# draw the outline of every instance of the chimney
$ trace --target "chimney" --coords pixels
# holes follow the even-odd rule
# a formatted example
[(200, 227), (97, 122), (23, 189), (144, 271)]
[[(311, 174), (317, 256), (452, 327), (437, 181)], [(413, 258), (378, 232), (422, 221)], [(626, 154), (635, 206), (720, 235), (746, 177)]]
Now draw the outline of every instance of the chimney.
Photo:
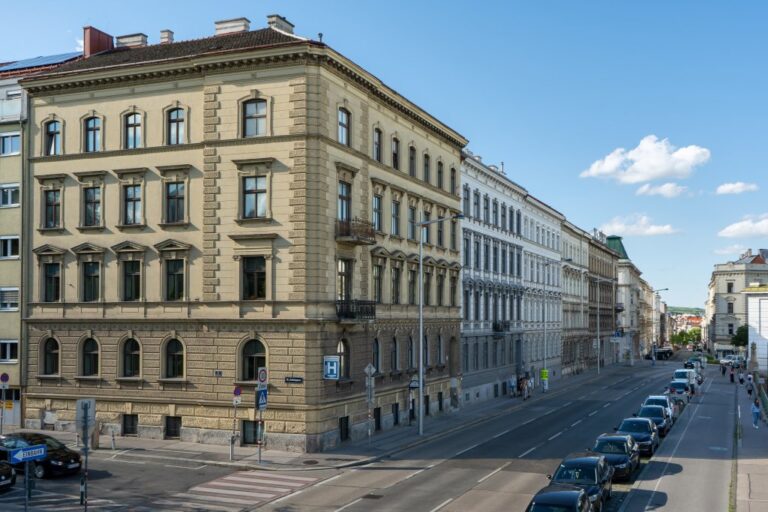
[(272, 28), (286, 33), (293, 34), (294, 32), (294, 25), (291, 23), (284, 17), (277, 14), (267, 15), (268, 26)]
[(160, 44), (166, 44), (173, 43), (174, 41), (174, 33), (172, 30), (166, 29), (165, 30), (161, 30), (160, 35)]
[(135, 34), (124, 35), (122, 36), (117, 36), (116, 41), (116, 47), (126, 47), (130, 48), (147, 46), (147, 35), (142, 33), (137, 33)]
[(85, 26), (83, 29), (83, 56), (87, 58), (95, 54), (105, 51), (112, 50), (114, 47), (113, 38), (112, 36), (93, 27), (89, 26)]
[(241, 32), (246, 32), (250, 30), (250, 20), (244, 17), (217, 21), (215, 23), (215, 35), (217, 36)]

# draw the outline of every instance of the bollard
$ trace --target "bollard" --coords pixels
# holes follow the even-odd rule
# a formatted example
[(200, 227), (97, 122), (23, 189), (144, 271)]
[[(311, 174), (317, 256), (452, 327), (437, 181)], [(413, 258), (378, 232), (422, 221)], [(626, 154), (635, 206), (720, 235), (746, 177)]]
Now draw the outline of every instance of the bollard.
[(80, 437), (79, 433), (77, 434), (76, 435), (76, 447), (80, 447), (81, 445), (80, 441)]
[(114, 429), (112, 429), (111, 432), (111, 449), (114, 451), (116, 448), (115, 440), (115, 436)]

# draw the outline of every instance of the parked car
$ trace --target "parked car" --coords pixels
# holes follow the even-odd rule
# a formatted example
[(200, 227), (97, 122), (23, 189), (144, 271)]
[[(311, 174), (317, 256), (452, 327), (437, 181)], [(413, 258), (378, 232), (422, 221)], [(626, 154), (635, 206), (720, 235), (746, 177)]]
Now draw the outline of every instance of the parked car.
[(674, 394), (686, 397), (686, 402), (690, 402), (691, 392), (691, 387), (688, 382), (688, 379), (680, 380), (682, 379), (675, 379), (668, 385), (667, 389), (670, 394)]
[(634, 416), (641, 418), (650, 418), (656, 425), (660, 436), (665, 438), (671, 427), (671, 423), (666, 411), (666, 407), (661, 406), (650, 405), (641, 407), (637, 414)]
[(674, 371), (673, 379), (678, 380), (687, 380), (689, 385), (691, 388), (691, 393), (695, 393), (695, 389), (697, 381), (696, 371), (691, 369), (679, 369)]
[(657, 427), (653, 421), (647, 418), (634, 418), (625, 418), (620, 425), (614, 429), (617, 434), (630, 435), (637, 443), (641, 453), (652, 456), (659, 447), (660, 440)]
[(586, 492), (580, 487), (569, 485), (551, 484), (536, 493), (526, 509), (526, 512), (591, 512), (594, 510), (589, 500)]
[(613, 479), (630, 479), (635, 470), (639, 467), (640, 463), (639, 447), (631, 435), (609, 434), (602, 434), (597, 438), (592, 451), (602, 454), (606, 460), (614, 469)]
[(674, 424), (678, 417), (680, 412), (676, 404), (666, 395), (649, 395), (641, 405), (641, 407), (651, 405), (662, 406), (667, 409), (667, 413), (671, 420), (671, 424)]
[(596, 511), (602, 511), (605, 504), (611, 495), (612, 485), (613, 469), (602, 454), (588, 452), (571, 454), (562, 461), (553, 475), (547, 477), (555, 484), (564, 484), (573, 485), (583, 488), (586, 492), (589, 500)]
[(9, 464), (5, 462), (0, 462), (0, 491), (6, 491), (10, 489), (15, 485), (16, 479), (16, 472), (14, 468)]
[(47, 445), (47, 455), (45, 459), (36, 461), (32, 464), (34, 477), (43, 478), (57, 474), (70, 474), (80, 472), (81, 464), (81, 457), (79, 453), (66, 447), (63, 443), (48, 435), (33, 433), (13, 433), (0, 436), (0, 455), (18, 470), (24, 471), (24, 463), (13, 463), (10, 459), (10, 452), (17, 449), (38, 445)]
[(732, 354), (729, 354), (724, 356), (719, 359), (720, 364), (728, 366), (730, 366), (733, 362), (736, 356)]

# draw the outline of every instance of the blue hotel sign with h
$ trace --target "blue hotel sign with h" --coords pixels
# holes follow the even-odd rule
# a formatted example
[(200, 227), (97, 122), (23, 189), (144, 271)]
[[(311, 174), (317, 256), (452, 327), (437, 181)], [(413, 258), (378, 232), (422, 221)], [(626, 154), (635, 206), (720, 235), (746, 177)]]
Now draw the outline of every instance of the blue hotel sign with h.
[(339, 380), (340, 356), (335, 355), (333, 356), (324, 356), (323, 361), (323, 378), (326, 380)]

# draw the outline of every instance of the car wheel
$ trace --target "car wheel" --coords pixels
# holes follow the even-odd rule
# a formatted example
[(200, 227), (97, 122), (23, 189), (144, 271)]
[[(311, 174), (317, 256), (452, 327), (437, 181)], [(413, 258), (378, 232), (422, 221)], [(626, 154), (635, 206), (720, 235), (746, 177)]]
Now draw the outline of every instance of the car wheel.
[(35, 464), (34, 467), (34, 476), (39, 479), (41, 479), (45, 478), (47, 473), (45, 467), (41, 464)]

